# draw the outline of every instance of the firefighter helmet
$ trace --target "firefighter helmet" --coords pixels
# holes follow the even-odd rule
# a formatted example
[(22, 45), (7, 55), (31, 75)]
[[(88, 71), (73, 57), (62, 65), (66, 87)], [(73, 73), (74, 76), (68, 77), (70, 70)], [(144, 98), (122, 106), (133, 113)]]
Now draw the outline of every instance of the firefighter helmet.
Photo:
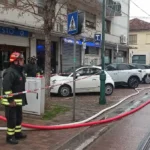
[(18, 52), (13, 52), (10, 56), (10, 62), (13, 62), (19, 59), (24, 59), (24, 58), (23, 54), (22, 54)]

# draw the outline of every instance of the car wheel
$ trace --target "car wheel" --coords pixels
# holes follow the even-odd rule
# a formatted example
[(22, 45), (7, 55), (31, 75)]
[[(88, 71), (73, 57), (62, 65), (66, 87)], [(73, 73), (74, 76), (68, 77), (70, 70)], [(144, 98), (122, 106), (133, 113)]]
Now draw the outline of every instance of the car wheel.
[(149, 84), (150, 84), (150, 76), (148, 75), (146, 75), (144, 79), (144, 83)]
[(131, 77), (128, 82), (129, 87), (132, 88), (137, 88), (139, 85), (139, 81), (137, 77)]
[(67, 85), (64, 85), (60, 87), (59, 90), (59, 95), (63, 97), (67, 97), (70, 96), (71, 92), (71, 87)]
[(105, 95), (109, 96), (110, 95), (113, 93), (113, 86), (110, 84), (106, 84), (105, 87)]

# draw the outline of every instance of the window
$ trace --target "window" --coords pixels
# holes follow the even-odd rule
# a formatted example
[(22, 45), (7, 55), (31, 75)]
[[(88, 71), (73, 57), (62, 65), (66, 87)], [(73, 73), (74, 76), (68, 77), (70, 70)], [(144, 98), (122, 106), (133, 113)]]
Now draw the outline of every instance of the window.
[(110, 33), (111, 25), (111, 21), (107, 20), (105, 20), (105, 31), (106, 33)]
[(97, 55), (95, 56), (99, 55), (99, 48), (95, 47), (91, 47), (87, 46), (86, 45), (85, 54)]
[(121, 12), (121, 6), (120, 2), (117, 2), (112, 0), (108, 0), (106, 1), (107, 3), (107, 7), (111, 8), (113, 10), (116, 12)]
[(0, 0), (1, 5), (2, 4), (5, 4), (6, 2), (6, 0)]
[(118, 64), (117, 68), (119, 69), (117, 70), (129, 70), (130, 69), (129, 65), (123, 64)]
[(38, 13), (39, 15), (43, 15), (44, 14), (43, 7), (39, 7), (38, 5)]
[(38, 13), (39, 15), (43, 15), (44, 13), (44, 8), (43, 10), (44, 2), (43, 0), (37, 0), (38, 9)]
[(111, 62), (111, 50), (109, 49), (105, 49), (105, 64), (110, 64)]
[(12, 5), (16, 5), (17, 4), (17, 0), (7, 0), (8, 2), (7, 3)]
[(146, 65), (145, 64), (145, 69), (150, 69), (150, 66)]
[(96, 15), (86, 12), (86, 22), (85, 20), (86, 27), (94, 29), (96, 29)]
[(3, 4), (16, 5), (17, 5), (17, 0), (0, 0), (0, 3)]
[(129, 44), (133, 45), (137, 44), (137, 35), (129, 35)]
[(108, 65), (106, 68), (106, 71), (112, 71), (117, 70), (117, 68), (116, 64), (110, 64), (112, 65)]
[(129, 65), (129, 68), (132, 69), (137, 69), (137, 67), (133, 65)]
[(90, 75), (89, 70), (89, 68), (84, 68), (83, 69), (79, 69), (77, 72), (76, 70), (76, 74), (80, 74), (80, 76), (85, 76)]
[(99, 75), (101, 70), (97, 68), (90, 68), (89, 71), (90, 75)]
[(146, 64), (146, 55), (133, 55), (132, 59), (132, 63), (145, 64)]

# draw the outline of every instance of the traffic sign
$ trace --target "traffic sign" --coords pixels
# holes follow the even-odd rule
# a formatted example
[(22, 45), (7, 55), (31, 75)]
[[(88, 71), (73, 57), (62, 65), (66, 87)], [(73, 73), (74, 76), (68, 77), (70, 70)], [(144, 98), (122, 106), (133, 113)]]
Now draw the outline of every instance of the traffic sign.
[(67, 19), (67, 26), (68, 34), (74, 35), (78, 33), (78, 12), (75, 12), (68, 14)]
[(95, 34), (94, 37), (94, 41), (97, 42), (101, 42), (101, 34)]

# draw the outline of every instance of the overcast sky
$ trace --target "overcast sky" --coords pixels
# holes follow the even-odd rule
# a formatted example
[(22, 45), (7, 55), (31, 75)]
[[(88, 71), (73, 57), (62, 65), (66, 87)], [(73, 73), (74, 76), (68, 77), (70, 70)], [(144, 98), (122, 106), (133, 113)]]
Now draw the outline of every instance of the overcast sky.
[(131, 2), (130, 7), (130, 16), (133, 17), (131, 16), (136, 16), (140, 18), (138, 19), (144, 20), (150, 22), (150, 0), (130, 0), (132, 1), (138, 5), (138, 6), (149, 14), (149, 16), (141, 10)]

